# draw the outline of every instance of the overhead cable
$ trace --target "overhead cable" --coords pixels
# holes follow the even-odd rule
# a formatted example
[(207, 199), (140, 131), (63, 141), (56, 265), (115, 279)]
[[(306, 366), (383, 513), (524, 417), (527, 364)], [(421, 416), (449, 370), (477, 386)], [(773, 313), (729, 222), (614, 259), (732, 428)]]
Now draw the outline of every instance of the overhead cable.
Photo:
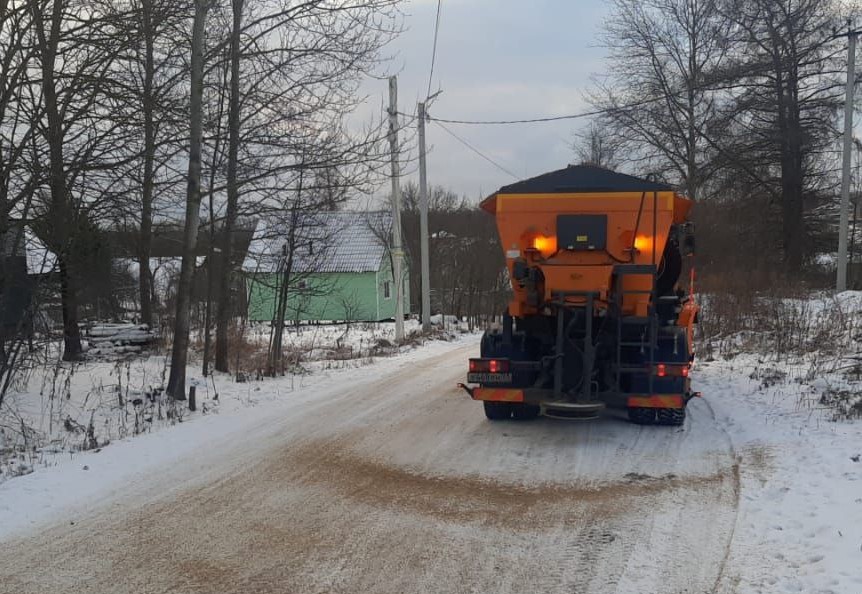
[(555, 116), (534, 117), (521, 119), (503, 120), (471, 120), (444, 118), (437, 117), (430, 115), (426, 115), (426, 120), (440, 123), (466, 125), (506, 125), (551, 122), (565, 120), (570, 120), (596, 116), (625, 110), (667, 100), (667, 96), (663, 96), (613, 107), (571, 114)]
[(426, 99), (431, 95), (431, 89), (435, 64), (439, 29), (440, 24), (442, 0), (438, 0), (437, 5), (435, 24), (433, 43), (431, 64)]
[(501, 171), (515, 179), (520, 179), (518, 176), (483, 153), (467, 141), (456, 134), (438, 120), (432, 120), (446, 132), (473, 152), (488, 162)]

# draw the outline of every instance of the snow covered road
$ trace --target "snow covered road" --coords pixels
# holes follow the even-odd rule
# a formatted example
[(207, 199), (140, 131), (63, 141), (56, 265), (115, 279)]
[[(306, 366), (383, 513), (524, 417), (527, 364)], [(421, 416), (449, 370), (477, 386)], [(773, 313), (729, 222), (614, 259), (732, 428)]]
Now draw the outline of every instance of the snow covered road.
[(594, 422), (539, 421), (492, 423), (454, 384), (463, 378), (466, 358), (478, 348), (472, 339), (436, 350), (427, 359), (415, 354), (376, 366), (380, 374), (360, 373), (353, 382), (345, 371), (344, 380), (248, 419), (224, 440), (209, 440), (168, 467), (148, 468), (111, 496), (39, 529), (20, 532), (0, 544), (0, 591), (22, 593), (278, 592), (287, 593), (517, 592), (522, 593), (711, 592), (719, 590), (737, 520), (741, 476), (733, 446), (705, 401), (692, 402), (684, 428), (640, 427), (612, 415)]

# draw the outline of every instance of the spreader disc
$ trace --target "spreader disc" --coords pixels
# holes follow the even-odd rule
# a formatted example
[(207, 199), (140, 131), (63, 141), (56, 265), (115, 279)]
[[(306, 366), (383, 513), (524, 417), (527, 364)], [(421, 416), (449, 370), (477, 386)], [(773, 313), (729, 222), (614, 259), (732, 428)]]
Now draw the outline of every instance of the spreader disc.
[(585, 420), (597, 418), (599, 413), (605, 408), (605, 403), (596, 401), (590, 402), (578, 402), (558, 401), (556, 402), (548, 402), (542, 403), (542, 413), (546, 416), (552, 418), (576, 420)]

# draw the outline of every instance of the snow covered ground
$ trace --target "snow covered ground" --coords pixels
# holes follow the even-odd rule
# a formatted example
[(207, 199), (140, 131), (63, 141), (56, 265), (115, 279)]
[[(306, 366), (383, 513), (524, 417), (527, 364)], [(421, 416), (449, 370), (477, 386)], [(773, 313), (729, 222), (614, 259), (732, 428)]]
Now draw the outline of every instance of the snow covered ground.
[[(198, 391), (211, 408), (137, 437), (115, 440), (108, 448), (50, 457), (30, 474), (0, 483), (0, 542), (8, 543), (9, 560), (0, 559), (0, 592), (60, 592), (86, 578), (94, 588), (122, 592), (179, 591), (209, 592), (242, 591), (400, 592), (440, 591), (655, 593), (673, 592), (862, 594), (862, 421), (858, 414), (862, 293), (846, 293), (839, 297), (787, 302), (781, 319), (798, 321), (790, 333), (778, 325), (754, 334), (751, 328), (712, 335), (691, 375), (703, 398), (692, 401), (684, 428), (630, 426), (616, 413), (594, 422), (487, 423), (478, 407), (453, 386), (464, 374), (464, 360), (478, 349), (478, 335), (466, 335), (451, 343), (433, 342), (367, 366), (363, 360), (314, 362), (313, 373), (239, 384), (216, 379), (217, 406), (212, 385)], [(114, 568), (133, 562), (137, 568), (161, 564), (159, 573), (126, 571), (116, 588)], [(145, 371), (119, 369), (125, 385), (143, 383)], [(178, 554), (160, 561), (166, 547)], [(785, 345), (765, 353), (764, 344)]]
[[(201, 468), (205, 462), (197, 457), (203, 453), (235, 448), (255, 451), (271, 445), (271, 439), (256, 441), (255, 436), (265, 436), (274, 419), (289, 417), (292, 408), (316, 402), (325, 405), (327, 398), (349, 391), (350, 384), (370, 380), (476, 340), (476, 335), (466, 334), (451, 342), (441, 341), (429, 342), (420, 349), (408, 349), (394, 357), (368, 361), (343, 361), (337, 365), (321, 364), (313, 373), (247, 383), (216, 381), (219, 397), (215, 402), (212, 387), (202, 390), (198, 413), (186, 412), (182, 422), (162, 422), (154, 430), (115, 441), (109, 447), (42, 454), (27, 474), (0, 483), (0, 540), (22, 531), (50, 523), (71, 509), (111, 500), (113, 496), (146, 486), (153, 478), (181, 467)], [(90, 364), (91, 377), (105, 370), (102, 364)], [(150, 361), (138, 361), (137, 373), (142, 377)], [(187, 473), (181, 471), (176, 478), (179, 484)], [(190, 368), (190, 381), (196, 381)]]
[(718, 422), (730, 439), (739, 462), (740, 488), (736, 524), (731, 550), (722, 582), (724, 592), (752, 593), (791, 592), (849, 594), (862, 593), (862, 421), (836, 420), (833, 410), (819, 404), (811, 387), (789, 379), (774, 383), (759, 378), (755, 372), (764, 366), (756, 356), (742, 355), (731, 360), (702, 363), (693, 374), (696, 388), (702, 391)]
[[(302, 361), (308, 361), (359, 358), (394, 352), (395, 328), (393, 322), (361, 322), (348, 324), (340, 323), (305, 324), (286, 327), (283, 339), (285, 354), (298, 354)], [(249, 343), (264, 348), (268, 345), (271, 333), (270, 324), (258, 323), (246, 329), (246, 338)], [(432, 325), (438, 332), (458, 334), (466, 330), (466, 325), (460, 322), (453, 316), (437, 316), (432, 317)], [(405, 336), (408, 342), (414, 337), (420, 337), (421, 323), (415, 319), (407, 319), (404, 324)]]
[[(742, 334), (718, 336), (711, 360), (699, 362), (691, 376), (732, 442), (739, 463), (741, 484), (737, 523), (723, 583), (726, 592), (790, 592), (850, 594), (862, 593), (862, 373), (862, 292), (846, 292), (835, 297), (825, 296), (806, 301), (788, 300), (781, 315), (798, 321), (792, 328), (765, 329), (761, 335)], [(787, 343), (786, 348), (763, 352), (763, 344)]]
[[(48, 361), (26, 373), (7, 395), (0, 413), (0, 482), (57, 464), (81, 451), (104, 448), (119, 440), (155, 432), (167, 427), (212, 414), (233, 415), (239, 410), (270, 400), (278, 400), (314, 381), (313, 376), (330, 370), (353, 369), (373, 364), (376, 358), (397, 353), (394, 324), (386, 323), (290, 327), (285, 333), (285, 352), (294, 355), (284, 377), (237, 384), (231, 375), (216, 373), (205, 379), (201, 374), (200, 362), (195, 356), (187, 369), (187, 385), (196, 386), (197, 412), (190, 412), (184, 404), (177, 408), (161, 392), (168, 375), (168, 358), (162, 355), (139, 356), (141, 345), (152, 340), (152, 335), (136, 326), (103, 324), (88, 330), (88, 358), (79, 364), (61, 363), (56, 345), (48, 345), (43, 355)], [(444, 328), (441, 319), (436, 320), (434, 338), (447, 340), (466, 332), (466, 327), (449, 317)], [(413, 319), (405, 322), (406, 343), (400, 349), (416, 347), (429, 339), (419, 334), (420, 324)], [(269, 327), (259, 326), (251, 329), (252, 344), (265, 351), (269, 335)], [(255, 375), (246, 369), (247, 378)]]
[[(631, 425), (616, 414), (582, 425), (543, 419), (527, 423), (488, 423), (480, 407), (454, 385), (464, 376), (466, 359), (478, 350), (478, 335), (456, 343), (436, 343), (356, 371), (333, 371), (330, 384), (309, 386), (284, 399), (246, 411), (229, 426), (221, 426), (223, 414), (191, 424), (210, 427), (190, 434), (179, 427), (77, 457), (74, 468), (38, 472), (0, 485), (0, 500), (11, 502), (0, 522), (16, 521), (18, 528), (6, 534), (0, 557), (0, 592), (31, 593), (67, 592), (85, 583), (89, 591), (143, 594), (159, 592), (315, 592), (340, 593), (453, 592), (540, 593), (603, 592), (701, 592), (713, 587), (733, 528), (736, 480), (727, 439), (702, 403), (695, 403), (686, 431)], [(78, 486), (58, 497), (49, 474), (76, 473)], [(38, 517), (32, 525), (16, 519), (29, 513)], [(44, 504), (56, 504), (45, 521)], [(141, 443), (154, 454), (137, 453)]]

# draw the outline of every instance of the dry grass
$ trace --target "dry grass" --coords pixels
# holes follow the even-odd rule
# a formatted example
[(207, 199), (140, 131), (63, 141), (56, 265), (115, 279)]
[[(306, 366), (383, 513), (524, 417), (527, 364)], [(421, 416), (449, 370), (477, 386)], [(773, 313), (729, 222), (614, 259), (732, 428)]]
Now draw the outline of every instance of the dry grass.
[(854, 316), (834, 297), (818, 296), (796, 286), (777, 284), (767, 290), (756, 291), (750, 288), (730, 285), (716, 287), (701, 297), (702, 309), (699, 319), (700, 346), (703, 350), (702, 355), (708, 357), (731, 355), (740, 352), (760, 353), (780, 359), (786, 359), (816, 353), (840, 355), (853, 347), (854, 339), (862, 330), (858, 316)]
[(700, 317), (698, 349), (700, 357), (709, 360), (717, 358), (730, 359), (742, 354), (756, 355), (757, 364), (750, 377), (765, 390), (792, 383), (808, 387), (799, 390), (801, 407), (824, 406), (833, 411), (835, 419), (862, 419), (862, 397), (858, 388), (862, 379), (862, 317), (858, 299), (837, 297), (831, 294), (806, 291), (798, 287), (777, 284), (767, 290), (756, 291), (747, 287), (733, 286), (716, 287), (700, 299), (703, 306)]

